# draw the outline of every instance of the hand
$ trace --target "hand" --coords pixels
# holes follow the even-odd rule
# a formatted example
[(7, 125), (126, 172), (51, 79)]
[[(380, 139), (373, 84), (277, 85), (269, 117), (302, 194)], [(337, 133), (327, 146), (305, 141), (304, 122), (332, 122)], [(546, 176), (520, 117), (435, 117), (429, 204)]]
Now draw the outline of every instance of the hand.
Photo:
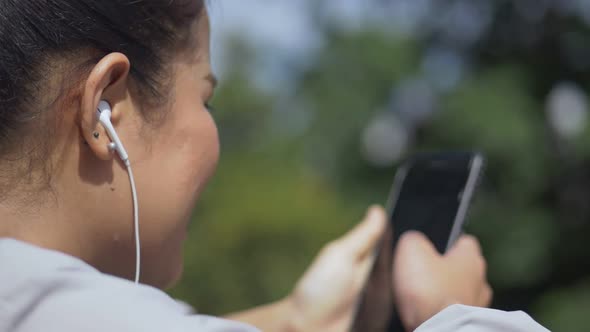
[(454, 304), (462, 304), (476, 306), (488, 306), (492, 298), (492, 291), (486, 280), (486, 263), (481, 253), (480, 245), (476, 238), (466, 235), (461, 237), (452, 249), (445, 255), (440, 255), (429, 240), (422, 233), (408, 232), (401, 237), (395, 254), (393, 276), (393, 286), (396, 303), (401, 318), (406, 328), (412, 331), (424, 322), (448, 306)]
[(347, 331), (352, 321), (357, 301), (369, 273), (374, 257), (374, 250), (380, 239), (385, 228), (386, 218), (384, 210), (379, 207), (371, 207), (362, 222), (347, 234), (341, 238), (327, 245), (320, 253), (314, 262), (298, 283), (293, 292), (288, 298), (292, 311), (293, 320), (290, 325), (292, 331), (322, 331), (326, 332), (335, 331), (342, 332)]

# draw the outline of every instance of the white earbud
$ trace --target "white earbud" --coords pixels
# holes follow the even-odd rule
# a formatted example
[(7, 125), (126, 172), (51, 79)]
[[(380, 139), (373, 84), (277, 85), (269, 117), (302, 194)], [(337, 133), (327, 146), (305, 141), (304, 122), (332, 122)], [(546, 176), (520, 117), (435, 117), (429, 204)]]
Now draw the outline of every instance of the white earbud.
[(99, 103), (97, 110), (97, 116), (99, 121), (103, 126), (107, 132), (109, 136), (113, 141), (113, 143), (109, 144), (109, 148), (116, 150), (120, 157), (126, 164), (130, 161), (127, 153), (113, 126), (111, 122), (111, 117), (112, 113), (110, 104), (102, 99)]
[(134, 280), (137, 285), (139, 282), (141, 266), (141, 254), (139, 230), (139, 217), (137, 193), (133, 174), (128, 155), (111, 122), (111, 117), (112, 113), (110, 104), (102, 99), (97, 108), (97, 118), (102, 125), (113, 142), (109, 143), (108, 146), (109, 150), (116, 151), (126, 166), (129, 177), (131, 187), (133, 207), (134, 227), (135, 237), (136, 257), (135, 278)]

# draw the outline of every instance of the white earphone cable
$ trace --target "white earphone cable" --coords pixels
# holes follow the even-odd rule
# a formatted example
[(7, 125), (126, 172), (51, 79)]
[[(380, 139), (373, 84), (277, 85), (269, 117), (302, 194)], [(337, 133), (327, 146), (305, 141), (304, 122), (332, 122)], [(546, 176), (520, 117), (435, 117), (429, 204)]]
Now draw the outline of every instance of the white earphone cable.
[[(129, 157), (111, 122), (111, 118), (112, 112), (110, 104), (106, 100), (101, 100), (96, 110), (98, 120), (102, 125), (113, 142), (108, 144), (108, 148), (112, 151), (116, 151), (119, 156), (126, 166), (130, 182), (132, 193), (133, 208), (134, 228), (135, 245), (136, 253), (135, 283), (138, 284), (140, 279), (141, 257), (140, 237), (138, 207), (138, 201), (136, 187)], [(97, 140), (100, 135), (98, 132), (94, 132), (94, 136)]]
[(139, 226), (138, 206), (138, 202), (135, 182), (131, 166), (129, 160), (126, 160), (125, 163), (128, 172), (132, 193), (133, 206), (134, 226), (135, 241), (136, 255), (136, 260), (135, 277), (134, 282), (138, 285), (140, 277), (141, 259), (141, 252)]

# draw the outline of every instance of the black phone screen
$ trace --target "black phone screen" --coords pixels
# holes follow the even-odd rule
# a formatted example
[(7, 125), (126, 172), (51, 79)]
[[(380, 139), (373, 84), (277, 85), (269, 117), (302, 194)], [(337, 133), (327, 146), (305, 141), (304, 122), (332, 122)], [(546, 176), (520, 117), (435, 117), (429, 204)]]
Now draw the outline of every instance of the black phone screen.
[(358, 310), (351, 331), (356, 332), (404, 332), (401, 322), (395, 311), (391, 277), (393, 254), (398, 239), (405, 231), (414, 230), (422, 232), (429, 238), (440, 253), (444, 253), (452, 239), (452, 233), (456, 222), (462, 223), (462, 220), (456, 220), (463, 199), (469, 199), (463, 195), (472, 171), (473, 154), (453, 154), (431, 155), (418, 157), (407, 163), (397, 175), (401, 177), (393, 190), (393, 208), (390, 214), (390, 221), (365, 288), (360, 300)]

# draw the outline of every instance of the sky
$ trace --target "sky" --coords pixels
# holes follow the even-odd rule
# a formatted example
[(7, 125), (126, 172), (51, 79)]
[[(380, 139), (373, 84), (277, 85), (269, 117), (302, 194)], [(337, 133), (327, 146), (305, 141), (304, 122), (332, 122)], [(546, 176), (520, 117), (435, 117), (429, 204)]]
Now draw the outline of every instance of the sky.
[(368, 22), (385, 24), (389, 30), (395, 30), (402, 33), (412, 31), (421, 19), (429, 15), (429, 9), (433, 0), (397, 0), (393, 1), (375, 0), (324, 0), (320, 2), (312, 0), (216, 0), (209, 5), (212, 26), (214, 68), (223, 75), (225, 53), (224, 45), (232, 35), (262, 51), (258, 55), (263, 63), (268, 63), (268, 57), (285, 56), (304, 59), (322, 46), (321, 29), (316, 25), (317, 19), (314, 15), (320, 15), (320, 20), (331, 24), (339, 29), (352, 30), (361, 28)]
[(275, 92), (288, 90), (293, 76), (293, 68), (304, 68), (323, 44), (322, 29), (316, 25), (318, 21), (343, 30), (354, 30), (363, 28), (367, 24), (382, 26), (388, 31), (395, 31), (402, 34), (408, 34), (420, 28), (420, 21), (428, 16), (434, 0), (321, 0), (217, 0), (210, 2), (209, 10), (212, 29), (212, 59), (213, 69), (222, 81), (230, 67), (229, 54), (227, 46), (229, 40), (237, 38), (255, 52), (255, 63), (250, 66), (249, 76), (258, 88)]
[[(318, 46), (319, 40), (314, 38), (315, 33), (311, 18), (308, 14), (306, 0), (219, 0), (211, 3), (210, 10), (212, 30), (212, 58), (215, 71), (223, 78), (225, 54), (226, 50), (225, 45), (229, 39), (235, 36), (258, 50), (265, 50), (272, 55), (281, 54), (295, 54), (303, 56), (312, 49)], [(265, 58), (264, 52), (258, 55)]]

